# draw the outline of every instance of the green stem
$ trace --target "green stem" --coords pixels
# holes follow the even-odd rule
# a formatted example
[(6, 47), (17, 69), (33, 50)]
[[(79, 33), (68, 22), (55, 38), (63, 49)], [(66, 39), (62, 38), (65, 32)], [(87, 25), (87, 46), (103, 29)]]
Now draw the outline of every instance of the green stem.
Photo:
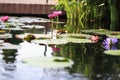
[(10, 33), (10, 28), (8, 23), (6, 21), (6, 25), (8, 29), (8, 33)]
[(51, 28), (51, 40), (53, 37), (53, 19), (50, 20), (52, 21)]
[(56, 30), (58, 28), (58, 24), (59, 18), (57, 15), (57, 19)]

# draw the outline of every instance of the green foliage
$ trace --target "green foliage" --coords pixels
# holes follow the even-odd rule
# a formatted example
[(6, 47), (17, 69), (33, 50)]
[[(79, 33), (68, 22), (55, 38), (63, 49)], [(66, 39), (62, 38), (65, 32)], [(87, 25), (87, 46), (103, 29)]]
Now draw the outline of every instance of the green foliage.
[(69, 0), (71, 1), (67, 0), (59, 0), (58, 3), (58, 5), (54, 7), (58, 10), (58, 9), (62, 10), (65, 10), (67, 17), (67, 22), (66, 26), (65, 26), (67, 31), (69, 32), (67, 33), (80, 33), (81, 29), (84, 29), (83, 19), (86, 13), (85, 7), (86, 9), (86, 3), (81, 2), (83, 1)]
[[(95, 1), (91, 0), (93, 1), (89, 0), (59, 0), (58, 3), (58, 5), (54, 7), (58, 10), (65, 10), (67, 17), (66, 29), (68, 32), (69, 33), (80, 33), (82, 29), (91, 28), (98, 28), (102, 26), (101, 23), (102, 25), (102, 18), (105, 13), (103, 12), (104, 10), (105, 0), (98, 0), (100, 1), (93, 0)], [(95, 24), (97, 23), (98, 25)]]
[(108, 1), (110, 8), (110, 15), (111, 13), (110, 17), (111, 21), (110, 28), (111, 31), (115, 31), (119, 29), (119, 11), (120, 13), (119, 4), (119, 0), (108, 0)]
[(69, 33), (78, 33), (83, 29), (89, 28), (92, 29), (104, 28), (109, 29), (112, 31), (118, 31), (120, 30), (119, 26), (120, 26), (119, 22), (120, 18), (119, 14), (120, 10), (119, 4), (120, 6), (119, 0), (59, 0), (58, 3), (58, 5), (54, 7), (58, 10), (65, 10), (67, 17), (67, 21), (66, 28)]

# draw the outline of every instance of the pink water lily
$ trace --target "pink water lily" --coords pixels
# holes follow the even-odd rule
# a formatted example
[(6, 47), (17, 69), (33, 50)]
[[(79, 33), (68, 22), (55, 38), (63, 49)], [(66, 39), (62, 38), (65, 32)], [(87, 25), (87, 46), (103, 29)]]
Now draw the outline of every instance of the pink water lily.
[(56, 15), (54, 14), (49, 14), (48, 17), (49, 18), (51, 19), (56, 17)]
[(9, 20), (9, 16), (4, 16), (0, 18), (1, 21), (3, 22), (7, 22)]
[(0, 19), (3, 23), (5, 23), (8, 28), (9, 28), (8, 33), (10, 33), (10, 26), (8, 22), (9, 18), (9, 16), (2, 16)]
[(54, 19), (55, 17), (57, 20), (56, 29), (58, 27), (59, 15), (63, 14), (62, 13), (62, 11), (55, 11), (51, 14), (48, 14), (48, 18), (50, 18), (52, 22), (51, 27), (51, 38), (53, 37), (53, 33), (52, 29), (53, 31), (53, 27), (54, 23), (53, 25)]
[(53, 14), (55, 14), (57, 16), (62, 15), (62, 11), (54, 11)]
[(99, 36), (91, 36), (90, 40), (93, 42), (98, 42), (99, 38)]
[(48, 14), (48, 18), (51, 18), (49, 19), (57, 17), (62, 14), (62, 11), (55, 11), (51, 14)]

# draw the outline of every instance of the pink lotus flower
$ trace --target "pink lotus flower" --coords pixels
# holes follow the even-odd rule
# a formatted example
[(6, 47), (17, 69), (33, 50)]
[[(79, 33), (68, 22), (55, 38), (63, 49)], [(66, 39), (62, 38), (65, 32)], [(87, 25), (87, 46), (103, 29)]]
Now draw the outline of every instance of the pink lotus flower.
[(53, 13), (48, 15), (48, 16), (50, 19), (53, 18), (57, 17), (62, 14), (62, 11), (54, 11)]
[(9, 20), (9, 16), (4, 16), (0, 18), (1, 21), (3, 22), (7, 22)]
[(99, 36), (93, 36), (89, 39), (93, 42), (98, 42), (99, 38)]
[(58, 16), (62, 14), (62, 11), (54, 11), (53, 14), (56, 14), (54, 15)]
[(0, 19), (3, 23), (5, 23), (8, 28), (9, 28), (8, 33), (10, 33), (10, 26), (8, 22), (9, 18), (9, 16), (2, 16)]
[(49, 18), (51, 19), (56, 17), (56, 15), (54, 14), (49, 14), (48, 17)]
[(59, 17), (58, 19), (59, 15), (63, 14), (62, 13), (62, 11), (54, 11), (53, 13), (48, 15), (48, 18), (50, 18), (52, 22), (51, 29), (51, 37), (52, 35), (51, 39), (53, 36), (53, 30), (52, 32), (53, 28), (53, 24), (54, 26), (53, 21), (54, 23), (53, 18), (55, 18), (57, 19), (56, 29), (58, 26)]

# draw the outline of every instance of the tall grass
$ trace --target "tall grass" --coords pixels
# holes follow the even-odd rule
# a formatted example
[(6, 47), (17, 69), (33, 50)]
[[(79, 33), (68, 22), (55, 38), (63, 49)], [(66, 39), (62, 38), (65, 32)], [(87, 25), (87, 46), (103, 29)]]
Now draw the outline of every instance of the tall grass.
[[(55, 6), (56, 10), (65, 10), (67, 18), (67, 22), (66, 27), (65, 25), (67, 31), (69, 32), (67, 33), (80, 33), (82, 29), (90, 28), (95, 29), (99, 27), (101, 27), (102, 20), (101, 22), (101, 20), (103, 16), (104, 6), (104, 0), (98, 0), (100, 1), (96, 0), (98, 1), (94, 0), (59, 0), (57, 5)], [(99, 25), (96, 25), (96, 21), (97, 23)]]
[(85, 8), (86, 8), (86, 2), (81, 0), (59, 0), (58, 2), (58, 6), (57, 4), (56, 9), (60, 9), (58, 10), (62, 9), (60, 10), (64, 9), (66, 13), (67, 18), (67, 22), (66, 26), (65, 26), (67, 31), (69, 32), (67, 33), (78, 33), (82, 30), (80, 29), (84, 29), (85, 27), (83, 23), (83, 19), (86, 13), (87, 12)]

